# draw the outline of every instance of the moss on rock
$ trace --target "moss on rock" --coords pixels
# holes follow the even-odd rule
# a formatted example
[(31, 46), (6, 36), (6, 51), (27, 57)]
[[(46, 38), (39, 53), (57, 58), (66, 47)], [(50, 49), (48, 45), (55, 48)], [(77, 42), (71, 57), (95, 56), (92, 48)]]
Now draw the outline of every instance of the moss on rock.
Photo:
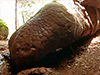
[(8, 37), (9, 31), (6, 23), (1, 19), (0, 20), (0, 40), (4, 40)]

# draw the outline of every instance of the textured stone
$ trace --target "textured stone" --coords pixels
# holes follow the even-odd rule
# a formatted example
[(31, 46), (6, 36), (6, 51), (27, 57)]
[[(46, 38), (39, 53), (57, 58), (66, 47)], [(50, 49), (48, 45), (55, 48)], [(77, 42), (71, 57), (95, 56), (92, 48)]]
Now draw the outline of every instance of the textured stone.
[(34, 68), (26, 70), (24, 70), (18, 73), (17, 75), (62, 75), (62, 74), (54, 71), (50, 68), (40, 67), (42, 68)]
[[(25, 69), (31, 67), (33, 67), (39, 64), (38, 62), (42, 59), (49, 53), (55, 51), (57, 50), (55, 49), (61, 48), (66, 46), (83, 37), (91, 35), (95, 33), (100, 27), (95, 31), (94, 31), (97, 26), (96, 25), (98, 24), (94, 24), (95, 27), (93, 27), (89, 21), (90, 21), (89, 19), (84, 17), (84, 15), (80, 14), (76, 11), (76, 13), (74, 14), (70, 13), (68, 9), (67, 9), (62, 5), (58, 3), (54, 2), (51, 3), (46, 5), (36, 14), (32, 17), (21, 27), (11, 36), (9, 43), (9, 47), (11, 55), (11, 64), (12, 68), (16, 69), (17, 70)], [(87, 19), (89, 23), (88, 23), (83, 19)], [(80, 8), (76, 6), (75, 8), (79, 9)], [(91, 18), (91, 14), (89, 14), (90, 16)], [(83, 14), (83, 11), (79, 11), (82, 12)], [(69, 9), (74, 9), (72, 8), (71, 8)], [(87, 11), (90, 12), (90, 11), (91, 10)], [(93, 18), (95, 15), (93, 16), (92, 14)], [(95, 21), (94, 18), (93, 20)]]

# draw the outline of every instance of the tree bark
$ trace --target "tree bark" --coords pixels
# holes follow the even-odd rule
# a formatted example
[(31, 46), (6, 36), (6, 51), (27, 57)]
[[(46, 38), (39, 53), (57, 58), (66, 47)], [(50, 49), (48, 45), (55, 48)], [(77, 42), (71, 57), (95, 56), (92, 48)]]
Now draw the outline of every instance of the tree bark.
[(17, 0), (15, 0), (15, 30), (17, 30)]

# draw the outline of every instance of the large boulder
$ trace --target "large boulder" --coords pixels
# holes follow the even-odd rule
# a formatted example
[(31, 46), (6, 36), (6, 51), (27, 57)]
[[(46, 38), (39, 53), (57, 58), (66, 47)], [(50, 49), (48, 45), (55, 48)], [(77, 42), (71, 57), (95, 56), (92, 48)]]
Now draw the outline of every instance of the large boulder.
[[(94, 34), (98, 29), (99, 31), (100, 26), (98, 27), (97, 27), (98, 25), (94, 27), (94, 24), (90, 22), (90, 18), (88, 17), (84, 17), (84, 15), (83, 11), (78, 11), (80, 12), (76, 11), (81, 8), (80, 7), (75, 5), (75, 9), (71, 7), (69, 8), (75, 11), (75, 13), (71, 12), (66, 7), (61, 4), (56, 2), (53, 2), (46, 5), (42, 8), (41, 8), (37, 14), (36, 14), (31, 18), (21, 27), (12, 35), (9, 41), (9, 45), (11, 60), (11, 66), (15, 69), (19, 70), (29, 68), (30, 66), (33, 67), (36, 65), (38, 65), (38, 62), (42, 59), (49, 53), (55, 51), (57, 50), (55, 49), (61, 48), (68, 45), (81, 38), (87, 36)], [(93, 20), (96, 18), (92, 15), (94, 18)], [(95, 27), (97, 28), (95, 31)], [(81, 12), (82, 14), (78, 13)], [(90, 11), (91, 10), (87, 11), (90, 12)], [(90, 15), (91, 17), (91, 14)]]

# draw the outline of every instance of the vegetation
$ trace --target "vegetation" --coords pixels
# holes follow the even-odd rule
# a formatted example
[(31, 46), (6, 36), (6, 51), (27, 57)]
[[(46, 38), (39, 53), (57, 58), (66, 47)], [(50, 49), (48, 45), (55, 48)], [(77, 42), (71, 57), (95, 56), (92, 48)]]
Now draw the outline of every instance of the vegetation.
[(7, 24), (1, 19), (0, 20), (0, 24), (1, 30), (7, 30), (7, 26), (6, 28)]
[(6, 39), (6, 38), (8, 35), (8, 30), (7, 25), (1, 18), (0, 21), (0, 41), (2, 39)]
[[(38, 4), (33, 1), (29, 1), (21, 2), (19, 0), (18, 5), (18, 7), (21, 9), (21, 13), (20, 14), (22, 15), (23, 23), (25, 23), (29, 18), (30, 20), (30, 17), (34, 16), (35, 12), (37, 12), (37, 10), (33, 8), (35, 8), (40, 9), (35, 6)], [(43, 1), (38, 0), (39, 5), (40, 3), (39, 7), (41, 7), (41, 4), (45, 4), (45, 2)], [(56, 2), (58, 0), (51, 0)]]
[(35, 11), (33, 10), (31, 13), (30, 10), (33, 4), (35, 4), (35, 2), (33, 1), (29, 2), (31, 1), (27, 1), (25, 2), (21, 2), (20, 6), (18, 7), (21, 8), (22, 12), (21, 10), (21, 14), (23, 19), (23, 23), (24, 23), (30, 18), (32, 14), (34, 14)]

